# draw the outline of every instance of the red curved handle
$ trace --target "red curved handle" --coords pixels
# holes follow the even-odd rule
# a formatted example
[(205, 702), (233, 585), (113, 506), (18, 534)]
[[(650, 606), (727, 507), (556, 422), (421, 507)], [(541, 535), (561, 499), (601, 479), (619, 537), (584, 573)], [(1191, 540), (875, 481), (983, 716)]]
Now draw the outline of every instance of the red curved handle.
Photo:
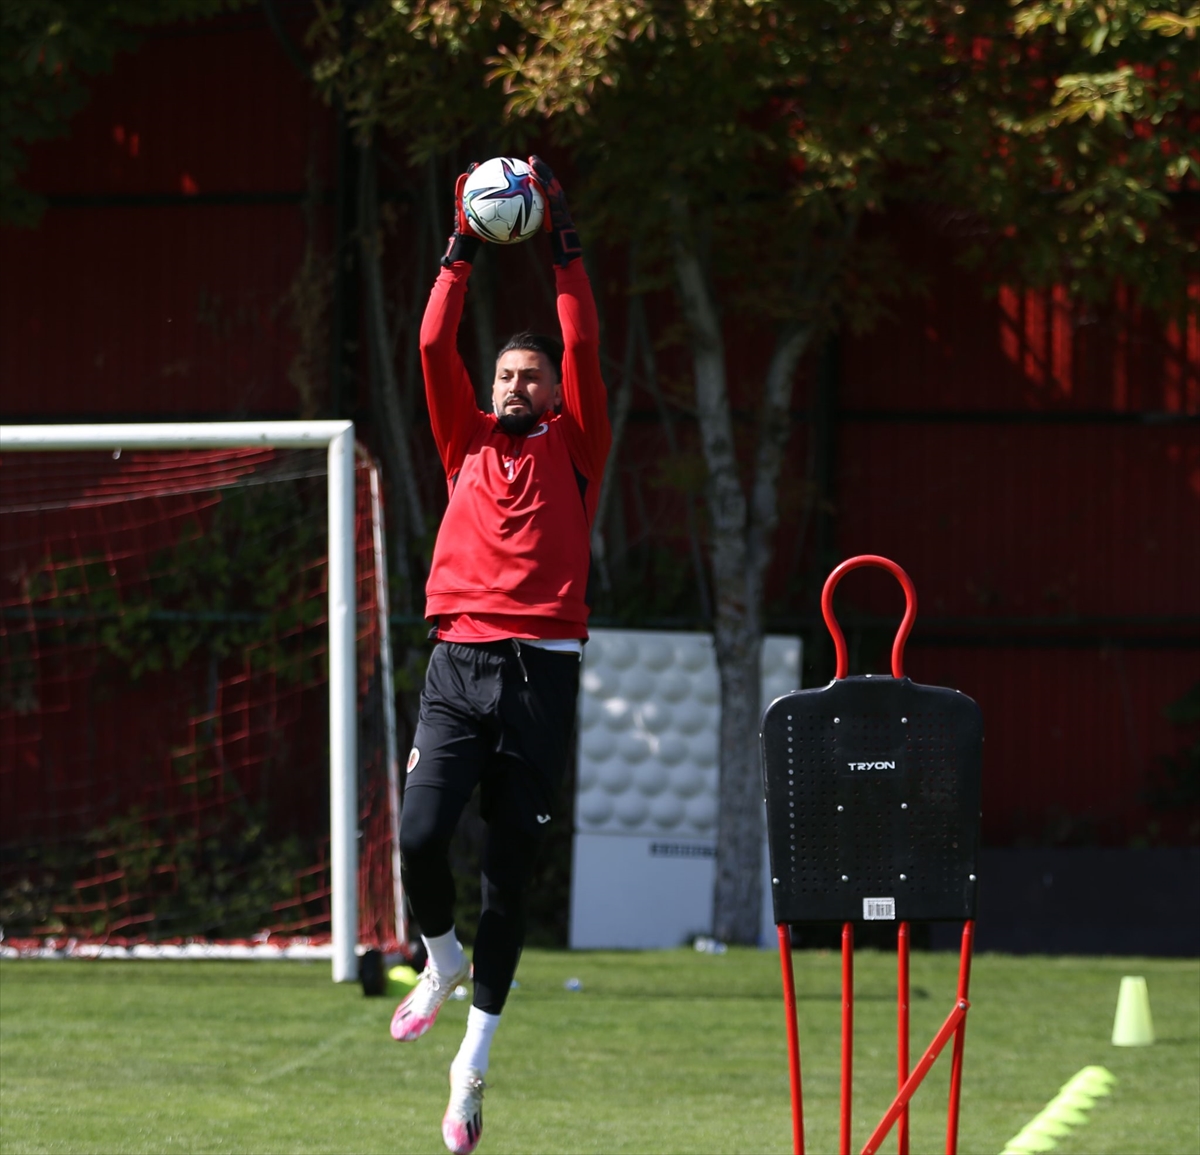
[(874, 566), (888, 570), (901, 583), (906, 599), (906, 611), (893, 642), (891, 661), (893, 677), (903, 677), (903, 650), (916, 618), (917, 600), (915, 589), (908, 575), (897, 563), (878, 555), (861, 555), (849, 559), (838, 565), (827, 578), (822, 592), (821, 605), (824, 620), (834, 642), (836, 655), (836, 679), (844, 679), (848, 670), (848, 657), (844, 635), (833, 613), (833, 595), (835, 587), (844, 575), (854, 569), (866, 566)]

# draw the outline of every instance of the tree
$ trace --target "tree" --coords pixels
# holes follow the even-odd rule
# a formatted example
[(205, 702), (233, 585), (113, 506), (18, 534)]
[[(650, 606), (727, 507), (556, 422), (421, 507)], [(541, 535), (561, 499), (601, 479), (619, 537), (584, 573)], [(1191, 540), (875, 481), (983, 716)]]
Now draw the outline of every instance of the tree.
[(45, 200), (18, 182), (27, 163), (23, 146), (65, 134), (71, 117), (87, 102), (85, 78), (109, 70), (117, 52), (137, 46), (139, 28), (208, 16), (240, 6), (246, 0), (7, 0), (0, 8), (0, 223), (30, 226), (39, 222)]
[[(1032, 0), (1014, 5), (953, 3), (948, 0), (774, 0), (525, 0), (508, 6), (522, 33), (497, 53), (491, 74), (508, 92), (510, 116), (549, 123), (591, 174), (588, 203), (612, 234), (637, 242), (641, 261), (669, 271), (691, 345), (696, 407), (707, 468), (716, 653), (721, 677), (720, 798), (713, 933), (726, 940), (753, 942), (759, 923), (758, 867), (763, 836), (756, 736), (764, 577), (772, 555), (779, 476), (797, 363), (835, 323), (867, 323), (878, 308), (887, 255), (863, 241), (861, 220), (900, 200), (921, 200), (973, 220), (978, 238), (966, 256), (986, 265), (989, 276), (1065, 285), (1075, 297), (1100, 298), (1119, 280), (1165, 311), (1180, 307), (1197, 246), (1187, 218), (1171, 209), (1172, 196), (1200, 184), (1196, 144), (1200, 97), (1194, 41), (1200, 6), (1167, 13), (1133, 1)], [(774, 335), (756, 387), (758, 418), (753, 448), (740, 456), (731, 413), (729, 332), (763, 333), (765, 323)], [(738, 373), (755, 359), (737, 348)]]
[[(468, 0), (430, 3), (425, 0), (346, 0), (342, 3), (320, 4), (308, 38), (318, 53), (311, 73), (321, 91), (347, 119), (357, 157), (357, 244), (364, 291), (363, 307), (374, 420), (381, 440), (386, 477), (393, 496), (395, 570), (401, 585), (401, 606), (410, 613), (417, 599), (419, 567), (426, 562), (430, 541), (411, 438), (412, 413), (417, 389), (417, 338), (428, 278), (445, 243), (449, 224), (449, 184), (441, 170), (456, 165), (458, 150), (503, 121), (503, 99), (484, 84), (484, 62), (494, 49), (502, 16)], [(380, 164), (387, 164), (409, 211), (408, 281), (389, 303), (385, 286), (383, 256), (387, 229), (380, 197)], [(468, 311), (475, 328), (481, 362), (494, 360), (486, 254), (479, 262)], [(398, 164), (384, 148), (388, 139), (402, 144), (402, 159)], [(397, 374), (397, 354), (405, 372)]]

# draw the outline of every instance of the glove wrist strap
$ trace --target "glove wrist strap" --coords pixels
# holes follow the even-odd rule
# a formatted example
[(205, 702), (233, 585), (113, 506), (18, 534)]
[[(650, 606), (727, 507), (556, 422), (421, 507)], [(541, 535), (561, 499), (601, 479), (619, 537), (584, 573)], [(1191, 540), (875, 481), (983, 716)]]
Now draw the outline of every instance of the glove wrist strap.
[(582, 256), (582, 250), (577, 231), (573, 226), (553, 230), (550, 236), (554, 264), (564, 268), (573, 260)]
[(460, 261), (472, 263), (478, 253), (481, 242), (477, 237), (455, 231), (450, 238), (446, 249), (440, 260), (441, 266), (447, 268)]

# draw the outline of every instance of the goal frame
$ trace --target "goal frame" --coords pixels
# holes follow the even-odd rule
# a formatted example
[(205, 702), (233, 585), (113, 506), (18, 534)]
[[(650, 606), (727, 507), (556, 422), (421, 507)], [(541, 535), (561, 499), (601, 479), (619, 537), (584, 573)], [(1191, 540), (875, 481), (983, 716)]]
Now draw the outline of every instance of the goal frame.
[(0, 426), (0, 452), (85, 450), (198, 449), (253, 447), (327, 449), (328, 627), (330, 748), (330, 829), (332, 978), (334, 982), (356, 982), (358, 925), (357, 894), (357, 737), (355, 597), (355, 457), (354, 422), (345, 420), (156, 423), (120, 423)]

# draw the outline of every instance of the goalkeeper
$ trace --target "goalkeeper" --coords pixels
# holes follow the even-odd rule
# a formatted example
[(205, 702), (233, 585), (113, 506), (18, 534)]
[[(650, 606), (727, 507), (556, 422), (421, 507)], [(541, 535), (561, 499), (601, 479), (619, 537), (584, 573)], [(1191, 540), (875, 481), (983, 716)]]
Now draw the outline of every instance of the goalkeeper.
[(466, 1033), (450, 1069), (451, 1094), (442, 1129), (447, 1148), (462, 1155), (475, 1150), (482, 1127), (482, 1097), (490, 1045), (515, 973), (525, 932), (525, 890), (543, 833), (561, 815), (557, 796), (572, 744), (583, 642), (586, 638), (590, 532), (611, 437), (598, 354), (598, 320), (576, 233), (561, 186), (544, 161), (529, 158), (546, 197), (563, 343), (529, 332), (514, 335), (498, 354), (492, 390), (493, 413), (482, 413), (455, 341), (478, 244), (462, 208), (463, 175), (456, 188), (455, 225), (424, 315), (419, 341), (432, 431), (448, 481), (450, 499), (438, 533), (427, 588), (426, 616), (435, 622), (438, 642), (431, 656), (408, 768), (400, 835), (404, 883), (429, 956), (420, 982), (395, 1011), (390, 1030), (396, 1040), (414, 1040), (429, 1030), (446, 998), (472, 971), (454, 928), (454, 888), (447, 850), (461, 813), (477, 786), (487, 831), (482, 868), (482, 908), (474, 945), (474, 992)]

